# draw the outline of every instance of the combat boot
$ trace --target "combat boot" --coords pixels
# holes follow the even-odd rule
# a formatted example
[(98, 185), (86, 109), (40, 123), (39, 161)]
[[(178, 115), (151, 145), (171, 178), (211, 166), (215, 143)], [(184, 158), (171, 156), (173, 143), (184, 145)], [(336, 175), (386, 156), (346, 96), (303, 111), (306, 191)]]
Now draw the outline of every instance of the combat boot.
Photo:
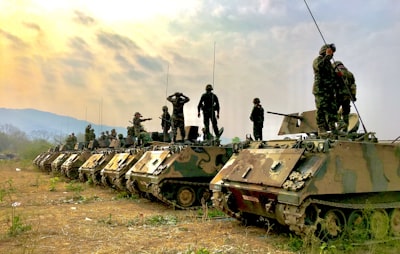
[(329, 138), (334, 139), (338, 139), (338, 136), (339, 132), (336, 127), (336, 125), (333, 121), (332, 123), (329, 123), (329, 127), (331, 132), (329, 136)]

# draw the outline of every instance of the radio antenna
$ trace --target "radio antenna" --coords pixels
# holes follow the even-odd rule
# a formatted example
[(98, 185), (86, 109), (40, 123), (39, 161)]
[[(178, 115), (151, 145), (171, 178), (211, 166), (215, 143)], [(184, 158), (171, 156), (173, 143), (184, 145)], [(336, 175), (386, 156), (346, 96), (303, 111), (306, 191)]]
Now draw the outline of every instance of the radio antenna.
[[(325, 45), (327, 45), (326, 41), (315, 19), (308, 5), (306, 0), (304, 0), (304, 2), (310, 14), (323, 41)], [(367, 130), (363, 122), (360, 114), (357, 107), (356, 106), (354, 99), (353, 98), (351, 100), (355, 110), (359, 118), (361, 124), (363, 128), (365, 133), (367, 133)], [(349, 90), (349, 86), (348, 88), (346, 84), (346, 88), (347, 88), (350, 95), (352, 97), (352, 96)], [(332, 56), (332, 60), (335, 61), (333, 57)]]

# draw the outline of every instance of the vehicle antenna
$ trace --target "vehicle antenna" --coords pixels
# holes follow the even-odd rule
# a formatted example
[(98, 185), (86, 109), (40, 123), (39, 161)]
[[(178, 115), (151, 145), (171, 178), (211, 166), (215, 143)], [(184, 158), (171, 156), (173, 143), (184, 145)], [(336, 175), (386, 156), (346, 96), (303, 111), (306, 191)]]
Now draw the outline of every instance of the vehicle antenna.
[[(346, 85), (345, 85), (351, 97), (351, 100), (355, 110), (356, 111), (363, 128), (365, 133), (368, 133), (357, 107), (356, 106), (354, 99), (351, 94), (349, 87)], [(304, 2), (313, 20), (320, 35), (325, 45), (327, 45), (326, 41), (315, 19), (308, 5), (306, 0), (304, 0)], [(332, 56), (332, 60), (335, 61), (333, 57)]]
[[(216, 43), (214, 40), (214, 45), (213, 66), (213, 74), (212, 83), (214, 89), (215, 87), (214, 79), (215, 77), (215, 53)], [(215, 116), (214, 107), (214, 96), (210, 97), (212, 98), (212, 106), (211, 110), (212, 114), (211, 113), (212, 118), (212, 122), (214, 122), (213, 118), (217, 117)], [(214, 133), (214, 135), (217, 135), (217, 133)], [(213, 129), (215, 128), (211, 128), (209, 129)]]
[[(165, 99), (165, 105), (167, 105), (168, 90), (169, 78), (169, 64), (168, 62), (167, 68), (166, 83)], [(167, 124), (167, 119), (165, 119), (164, 122), (164, 130), (165, 130), (168, 123)], [(164, 116), (164, 111), (162, 116), (163, 118)]]

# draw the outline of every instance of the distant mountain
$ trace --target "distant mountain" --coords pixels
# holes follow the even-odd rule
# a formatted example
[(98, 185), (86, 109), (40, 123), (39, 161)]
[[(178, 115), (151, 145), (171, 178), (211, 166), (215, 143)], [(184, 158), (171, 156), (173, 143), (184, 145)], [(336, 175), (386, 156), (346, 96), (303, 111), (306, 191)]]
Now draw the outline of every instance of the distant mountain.
[[(38, 138), (53, 139), (53, 137), (64, 137), (73, 132), (76, 134), (84, 133), (86, 127), (89, 123), (84, 120), (79, 120), (73, 117), (58, 115), (53, 113), (41, 111), (33, 109), (18, 109), (0, 108), (0, 126), (11, 125), (26, 133), (31, 138)], [(116, 129), (117, 133), (121, 133), (125, 136), (127, 131), (126, 127), (106, 126), (102, 125), (102, 126), (90, 123), (95, 130), (97, 135), (101, 131)]]

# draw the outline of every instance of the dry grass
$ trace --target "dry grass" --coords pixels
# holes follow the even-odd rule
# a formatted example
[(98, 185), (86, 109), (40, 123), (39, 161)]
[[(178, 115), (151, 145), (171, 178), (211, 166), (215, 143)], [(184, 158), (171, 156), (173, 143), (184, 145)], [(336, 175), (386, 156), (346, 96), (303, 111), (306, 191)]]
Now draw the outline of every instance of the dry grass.
[[(0, 162), (0, 171), (1, 175), (0, 188), (3, 192), (0, 202), (0, 253), (197, 253), (289, 253), (287, 245), (289, 238), (286, 234), (279, 234), (273, 231), (255, 227), (243, 227), (237, 221), (230, 219), (211, 220), (202, 218), (197, 211), (187, 211), (173, 210), (159, 203), (143, 199), (118, 199), (118, 193), (108, 188), (93, 187), (86, 184), (76, 183), (67, 183), (64, 178), (57, 181), (54, 177), (39, 171), (32, 166), (21, 167), (17, 162)], [(20, 219), (19, 226), (29, 226), (32, 228), (11, 237), (12, 213)], [(13, 202), (21, 202), (19, 206), (12, 208)], [(20, 167), (20, 171), (15, 170)]]

